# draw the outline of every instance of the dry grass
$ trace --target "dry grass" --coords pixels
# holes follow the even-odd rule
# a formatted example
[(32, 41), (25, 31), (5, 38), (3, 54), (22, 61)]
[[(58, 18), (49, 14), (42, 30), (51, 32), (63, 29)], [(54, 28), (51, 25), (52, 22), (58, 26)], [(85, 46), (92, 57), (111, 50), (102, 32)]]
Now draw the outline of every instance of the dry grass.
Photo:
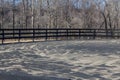
[[(24, 42), (33, 42), (33, 40), (34, 39), (21, 39), (20, 41), (17, 39), (6, 39), (6, 41), (5, 39), (3, 43), (5, 44), (9, 43), (13, 43)], [(34, 41), (45, 41), (45, 39), (35, 39)], [(2, 44), (2, 40), (0, 40), (0, 44)]]

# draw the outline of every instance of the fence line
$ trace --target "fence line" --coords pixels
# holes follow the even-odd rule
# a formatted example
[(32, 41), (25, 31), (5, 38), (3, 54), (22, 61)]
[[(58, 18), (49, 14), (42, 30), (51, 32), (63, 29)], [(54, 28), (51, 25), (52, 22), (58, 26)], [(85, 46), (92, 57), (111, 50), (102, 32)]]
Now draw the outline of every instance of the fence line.
[(35, 28), (37, 29), (0, 29), (0, 38), (2, 45), (4, 42), (4, 40), (11, 39), (18, 39), (18, 41), (19, 43), (21, 39), (32, 39), (34, 42), (36, 38), (37, 40), (38, 38), (48, 40), (53, 39), (60, 40), (67, 39), (65, 40), (72, 39), (76, 39), (87, 38), (91, 39), (102, 38), (118, 38), (120, 37), (119, 33), (120, 35), (120, 29), (113, 30), (109, 29), (107, 31), (104, 29), (81, 29), (75, 28), (71, 29), (65, 28), (53, 29), (55, 28), (49, 29), (39, 29)]

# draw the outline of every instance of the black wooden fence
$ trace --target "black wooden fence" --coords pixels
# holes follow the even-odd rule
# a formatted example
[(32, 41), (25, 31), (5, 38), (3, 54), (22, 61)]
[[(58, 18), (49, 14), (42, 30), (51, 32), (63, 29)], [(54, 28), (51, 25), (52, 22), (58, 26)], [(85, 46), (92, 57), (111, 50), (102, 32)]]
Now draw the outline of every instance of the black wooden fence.
[(36, 39), (40, 39), (51, 40), (55, 39), (56, 40), (75, 39), (92, 39), (107, 38), (118, 38), (120, 37), (119, 33), (120, 35), (120, 29), (113, 30), (109, 29), (107, 31), (104, 29), (72, 29), (60, 28), (58, 29), (0, 29), (0, 39), (2, 44), (3, 44), (5, 40), (10, 39), (15, 39), (19, 41), (19, 43), (21, 39), (32, 39), (34, 41)]

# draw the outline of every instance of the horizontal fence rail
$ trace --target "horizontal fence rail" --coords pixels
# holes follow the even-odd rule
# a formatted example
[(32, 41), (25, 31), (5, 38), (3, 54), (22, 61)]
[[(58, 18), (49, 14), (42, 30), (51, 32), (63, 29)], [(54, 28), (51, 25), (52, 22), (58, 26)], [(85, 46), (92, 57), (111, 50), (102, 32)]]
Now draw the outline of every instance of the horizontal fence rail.
[(63, 28), (55, 29), (51, 28), (53, 29), (0, 29), (0, 39), (2, 44), (3, 44), (5, 40), (10, 39), (16, 39), (20, 42), (21, 39), (32, 39), (34, 41), (36, 39), (52, 40), (54, 39), (56, 40), (75, 39), (85, 39), (83, 38), (90, 39), (105, 38), (119, 38), (120, 36), (120, 29), (113, 30), (109, 29), (108, 30), (102, 29), (69, 29)]

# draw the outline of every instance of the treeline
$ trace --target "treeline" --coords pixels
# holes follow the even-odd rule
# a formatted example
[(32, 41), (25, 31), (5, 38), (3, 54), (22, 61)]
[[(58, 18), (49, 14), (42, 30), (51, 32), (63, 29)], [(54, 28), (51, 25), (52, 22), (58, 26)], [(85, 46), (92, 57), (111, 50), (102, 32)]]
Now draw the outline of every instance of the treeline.
[(1, 29), (6, 28), (10, 28), (14, 29), (19, 28), (87, 28), (92, 29), (90, 28), (105, 29), (109, 29), (113, 30), (114, 29), (118, 29), (120, 25), (120, 8), (119, 3), (120, 5), (120, 0), (0, 0), (0, 27)]

